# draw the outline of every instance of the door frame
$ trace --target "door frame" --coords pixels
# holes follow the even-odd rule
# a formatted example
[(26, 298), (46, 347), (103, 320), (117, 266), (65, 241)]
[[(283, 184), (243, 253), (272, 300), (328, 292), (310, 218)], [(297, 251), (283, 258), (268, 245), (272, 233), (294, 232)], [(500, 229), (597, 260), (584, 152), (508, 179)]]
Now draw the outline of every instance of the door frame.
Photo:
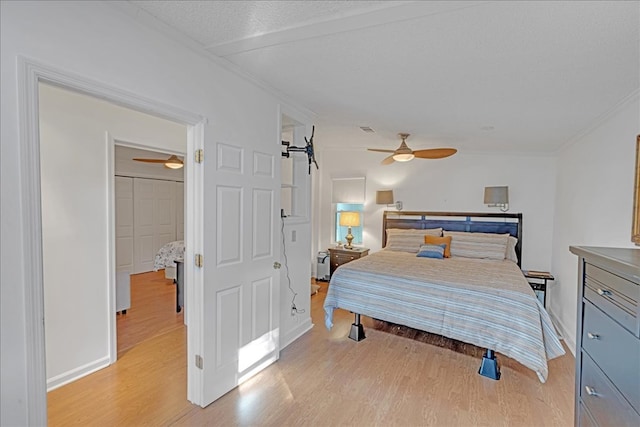
[[(192, 153), (204, 147), (204, 128), (208, 120), (203, 116), (126, 91), (20, 56), (17, 62), (19, 108), (18, 113), (20, 133), (21, 201), (24, 214), (25, 238), (22, 243), (25, 284), (25, 317), (27, 385), (27, 415), (30, 425), (46, 425), (47, 421), (45, 338), (44, 321), (44, 306), (42, 224), (40, 171), (39, 98), (39, 83), (43, 82), (98, 98), (127, 108), (186, 125), (187, 129), (187, 146), (185, 182), (186, 202), (185, 229), (185, 259), (192, 259), (195, 253), (202, 253), (203, 243), (203, 168), (197, 166)], [(197, 353), (199, 326), (199, 309), (193, 297), (197, 289), (203, 289), (203, 270), (195, 267), (194, 263), (185, 262), (185, 281), (192, 285), (187, 287), (185, 304), (191, 307), (185, 314), (190, 326), (187, 341), (187, 357)], [(199, 400), (197, 375), (188, 363), (187, 390), (187, 399), (195, 403)], [(116, 232), (109, 224), (109, 233)], [(115, 278), (109, 277), (111, 287)]]

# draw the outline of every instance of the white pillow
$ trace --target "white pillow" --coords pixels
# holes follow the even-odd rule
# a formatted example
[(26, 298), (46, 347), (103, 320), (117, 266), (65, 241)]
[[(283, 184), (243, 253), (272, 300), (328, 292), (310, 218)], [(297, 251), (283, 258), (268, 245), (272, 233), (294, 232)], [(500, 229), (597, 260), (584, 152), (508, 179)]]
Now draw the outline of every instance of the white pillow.
[(505, 259), (507, 248), (509, 234), (476, 233), (466, 232), (444, 231), (444, 236), (452, 236), (451, 247), (451, 257), (460, 257), (501, 260)]
[(428, 229), (386, 229), (387, 239), (385, 248), (394, 251), (400, 251), (413, 253), (417, 253), (422, 245), (424, 244), (424, 235), (442, 236), (442, 228)]
[(508, 238), (506, 251), (505, 258), (512, 261), (516, 263), (518, 263), (518, 259), (517, 254), (515, 248), (518, 241), (518, 239), (510, 235), (509, 234)]

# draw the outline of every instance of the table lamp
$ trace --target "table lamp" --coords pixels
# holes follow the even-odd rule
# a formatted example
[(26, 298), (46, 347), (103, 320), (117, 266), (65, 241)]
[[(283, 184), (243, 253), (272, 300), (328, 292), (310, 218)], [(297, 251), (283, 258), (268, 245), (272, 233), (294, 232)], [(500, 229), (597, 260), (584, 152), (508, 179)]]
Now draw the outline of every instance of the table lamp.
[(348, 226), (348, 232), (345, 238), (347, 240), (347, 244), (345, 246), (346, 249), (352, 249), (353, 247), (351, 244), (354, 237), (352, 234), (352, 227), (360, 225), (360, 213), (351, 211), (340, 212), (339, 226)]

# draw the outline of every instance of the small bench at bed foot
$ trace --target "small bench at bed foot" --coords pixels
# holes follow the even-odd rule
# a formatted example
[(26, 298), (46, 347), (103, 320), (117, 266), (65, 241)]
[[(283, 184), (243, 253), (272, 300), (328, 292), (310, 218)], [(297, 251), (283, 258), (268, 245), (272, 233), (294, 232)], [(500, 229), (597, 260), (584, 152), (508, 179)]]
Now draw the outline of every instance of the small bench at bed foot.
[(495, 354), (493, 350), (487, 349), (484, 354), (482, 359), (481, 366), (478, 372), (481, 375), (489, 378), (495, 380), (499, 380), (501, 375)]

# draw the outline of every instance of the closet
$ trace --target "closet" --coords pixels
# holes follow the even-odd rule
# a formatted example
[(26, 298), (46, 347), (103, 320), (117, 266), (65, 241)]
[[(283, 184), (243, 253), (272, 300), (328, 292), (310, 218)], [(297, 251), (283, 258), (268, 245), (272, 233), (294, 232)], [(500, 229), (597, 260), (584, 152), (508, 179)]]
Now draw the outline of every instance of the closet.
[(184, 183), (166, 180), (115, 176), (116, 237), (116, 272), (127, 271), (131, 274), (143, 273), (153, 270), (155, 256), (159, 249), (168, 242), (184, 239)]

